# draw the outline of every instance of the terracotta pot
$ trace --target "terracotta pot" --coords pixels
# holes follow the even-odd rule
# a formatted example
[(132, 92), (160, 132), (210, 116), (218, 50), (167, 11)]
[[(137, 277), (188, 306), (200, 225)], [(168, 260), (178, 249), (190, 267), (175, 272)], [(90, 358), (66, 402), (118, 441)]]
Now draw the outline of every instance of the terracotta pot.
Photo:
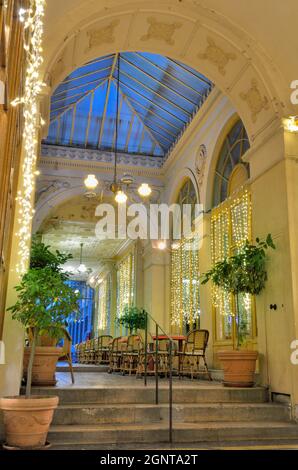
[(38, 346), (55, 347), (56, 347), (57, 343), (58, 342), (56, 338), (53, 338), (47, 335), (41, 335), (43, 336), (39, 336), (38, 341)]
[(49, 427), (52, 421), (54, 411), (58, 404), (59, 400), (57, 396), (50, 397), (36, 396), (32, 396), (28, 398), (21, 396), (9, 397), (0, 398), (0, 407), (3, 411), (6, 441), (6, 445), (13, 448), (28, 449), (39, 449), (45, 446)]
[[(59, 358), (63, 353), (63, 348), (37, 346), (35, 351), (35, 355), (34, 359), (32, 377), (32, 385), (47, 386), (56, 385), (56, 380), (55, 375), (56, 365)], [(31, 348), (25, 348), (24, 357), (24, 361), (23, 365), (24, 369), (24, 377), (26, 378), (27, 373), (27, 369), (29, 360)]]
[(254, 377), (256, 362), (258, 355), (258, 351), (246, 350), (242, 350), (238, 351), (220, 351), (217, 355), (223, 367), (224, 371), (224, 380), (223, 384), (226, 386), (235, 387), (252, 387), (254, 384)]

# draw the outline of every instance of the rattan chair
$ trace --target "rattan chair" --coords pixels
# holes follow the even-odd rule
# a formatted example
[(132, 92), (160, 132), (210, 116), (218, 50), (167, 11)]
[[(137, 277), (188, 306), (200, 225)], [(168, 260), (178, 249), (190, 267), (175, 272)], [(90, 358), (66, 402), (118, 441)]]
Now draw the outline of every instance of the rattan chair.
[(95, 355), (94, 360), (96, 364), (108, 364), (109, 362), (109, 357), (110, 343), (113, 338), (111, 335), (102, 335), (97, 338), (95, 345)]
[[(158, 341), (157, 362), (157, 366), (158, 374), (163, 375), (167, 377), (169, 370), (169, 339), (163, 339)], [(147, 375), (155, 375), (156, 371), (156, 343), (151, 334), (149, 339), (148, 337), (147, 363)], [(145, 373), (145, 352), (143, 344), (142, 348), (139, 352), (137, 369), (136, 374), (137, 378)], [(172, 358), (176, 353), (176, 347), (173, 343)]]
[(121, 371), (122, 363), (122, 357), (123, 353), (126, 349), (126, 344), (127, 343), (123, 342), (123, 337), (117, 337), (113, 339), (109, 353), (109, 366), (108, 373), (118, 372)]
[[(183, 351), (177, 354), (180, 354), (179, 369), (179, 378), (184, 375), (190, 375), (191, 379), (193, 379), (194, 375), (207, 374), (209, 380), (212, 380), (211, 375), (208, 369), (205, 354), (208, 343), (209, 335), (209, 330), (201, 330), (197, 329), (190, 332), (187, 336), (186, 342), (184, 344)], [(200, 368), (201, 361), (203, 361), (203, 369)]]
[(66, 361), (69, 365), (72, 383), (74, 384), (75, 380), (74, 379), (74, 373), (72, 363), (72, 357), (71, 353), (72, 345), (72, 339), (67, 329), (63, 328), (62, 327), (63, 335), (63, 354), (59, 357), (59, 361)]
[(89, 363), (89, 359), (91, 354), (91, 339), (87, 340), (85, 345), (84, 354), (83, 363), (87, 364)]
[(84, 360), (85, 343), (79, 343), (78, 346), (77, 353), (77, 357), (78, 363), (80, 363), (82, 364)]
[[(158, 369), (159, 373), (164, 375), (166, 378), (169, 371), (169, 340), (165, 339), (163, 339), (158, 341)], [(155, 349), (156, 347), (156, 342), (154, 342)]]
[(142, 340), (140, 335), (133, 334), (128, 337), (126, 350), (122, 352), (122, 357), (121, 370), (124, 376), (127, 371), (131, 375), (132, 373), (136, 373), (138, 366), (139, 355), (142, 348)]
[(90, 346), (88, 359), (88, 363), (93, 364), (95, 363), (95, 343), (96, 339), (94, 338), (90, 340)]

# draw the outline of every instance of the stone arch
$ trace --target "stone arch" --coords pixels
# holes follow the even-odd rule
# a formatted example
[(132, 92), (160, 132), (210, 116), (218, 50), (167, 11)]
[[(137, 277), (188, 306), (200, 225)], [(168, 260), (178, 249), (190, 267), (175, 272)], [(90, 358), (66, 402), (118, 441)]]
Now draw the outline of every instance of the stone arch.
[(52, 209), (57, 207), (76, 196), (81, 195), (84, 191), (84, 187), (82, 183), (75, 186), (70, 186), (48, 194), (44, 196), (41, 200), (37, 202), (35, 213), (36, 214), (33, 220), (32, 233), (35, 233), (39, 230), (43, 223), (50, 213)]
[(127, 4), (123, 2), (112, 2), (115, 7), (103, 8), (94, 6), (94, 2), (85, 2), (88, 15), (79, 24), (75, 24), (74, 15), (72, 21), (72, 28), (65, 37), (65, 23), (53, 41), (51, 53), (45, 60), (44, 76), (52, 90), (73, 70), (89, 60), (117, 51), (144, 51), (166, 55), (182, 62), (198, 70), (212, 80), (220, 90), (230, 98), (244, 123), (252, 143), (264, 131), (278, 124), (286, 109), (291, 107), (284, 85), (272, 62), (254, 40), (227, 19), (220, 16), (214, 11), (200, 5), (176, 4), (168, 0), (148, 7), (148, 2), (134, 0)]

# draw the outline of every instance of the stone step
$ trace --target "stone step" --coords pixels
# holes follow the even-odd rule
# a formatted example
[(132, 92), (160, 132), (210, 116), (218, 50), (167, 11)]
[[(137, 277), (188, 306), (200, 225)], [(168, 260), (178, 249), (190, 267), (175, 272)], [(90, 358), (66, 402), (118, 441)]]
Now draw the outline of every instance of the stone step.
[[(131, 424), (136, 423), (150, 423), (167, 421), (169, 414), (169, 408), (168, 404), (153, 405), (154, 404), (136, 404), (132, 405), (126, 404), (117, 405), (89, 404), (70, 404), (68, 405), (60, 405), (55, 412), (53, 422), (54, 425), (83, 425), (125, 423)], [(281, 421), (285, 422), (290, 420), (290, 412), (289, 407), (282, 405), (268, 403), (264, 404), (226, 404), (228, 403), (216, 404), (211, 403), (207, 404), (173, 404), (173, 418), (174, 422), (192, 422), (196, 423), (206, 421), (212, 422), (249, 421)]]
[[(36, 395), (57, 395), (60, 400), (60, 405), (74, 403), (78, 403), (82, 405), (90, 403), (113, 404), (155, 404), (155, 389), (152, 385), (145, 387), (139, 382), (136, 382), (136, 386), (108, 386), (85, 388), (73, 386), (64, 388), (46, 387), (33, 387), (32, 393)], [(173, 387), (173, 403), (180, 403), (263, 403), (268, 401), (268, 391), (264, 388), (260, 387), (250, 388), (234, 388), (224, 387), (218, 384), (214, 385), (206, 385), (199, 386), (192, 385), (184, 386), (178, 385)], [(169, 392), (167, 384), (162, 384), (159, 393), (160, 403), (168, 403)]]
[[(175, 423), (173, 431), (173, 442), (186, 443), (224, 441), (240, 441), (278, 439), (279, 443), (282, 439), (290, 439), (298, 443), (298, 425), (290, 423), (270, 422), (203, 422), (199, 423)], [(129, 443), (133, 444), (144, 443), (168, 442), (168, 427), (166, 423), (140, 424), (71, 425), (68, 426), (62, 425), (51, 426), (48, 436), (48, 440), (55, 446), (55, 444), (62, 446), (69, 443), (74, 444), (99, 444)]]

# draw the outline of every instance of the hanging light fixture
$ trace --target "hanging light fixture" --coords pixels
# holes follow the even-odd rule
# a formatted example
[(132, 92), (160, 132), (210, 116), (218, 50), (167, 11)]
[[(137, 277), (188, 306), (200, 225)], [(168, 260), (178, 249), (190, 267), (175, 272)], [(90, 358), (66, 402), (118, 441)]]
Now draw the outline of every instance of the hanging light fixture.
[(124, 203), (126, 202), (128, 198), (125, 192), (120, 189), (120, 190), (117, 191), (115, 195), (115, 200), (116, 202), (122, 204), (120, 203)]
[(84, 183), (87, 189), (91, 191), (91, 190), (95, 190), (95, 189), (98, 185), (98, 181), (95, 175), (94, 174), (90, 174), (85, 178)]
[(152, 192), (152, 190), (148, 183), (143, 183), (139, 186), (138, 191), (138, 193), (143, 197), (149, 197)]
[(80, 244), (81, 249), (80, 254), (80, 263), (78, 268), (78, 272), (82, 274), (86, 273), (87, 272), (87, 268), (85, 264), (83, 262), (83, 243)]
[(96, 193), (95, 190), (99, 183), (95, 175), (93, 174), (89, 174), (84, 180), (84, 184), (87, 189), (87, 191), (84, 195), (88, 198), (92, 198), (96, 197)]
[[(114, 168), (114, 178), (113, 182), (110, 186), (111, 191), (115, 194), (115, 200), (119, 205), (127, 202), (128, 197), (122, 188), (122, 184), (126, 184), (127, 188), (133, 182), (133, 178), (129, 175), (125, 174), (121, 180), (117, 182), (117, 165), (118, 143), (118, 129), (120, 116), (119, 115), (119, 104), (120, 82), (120, 52), (117, 58), (117, 73), (116, 106), (116, 114), (115, 131)], [(147, 183), (143, 183), (138, 189), (138, 193), (143, 197), (148, 197), (152, 191), (150, 187)]]

